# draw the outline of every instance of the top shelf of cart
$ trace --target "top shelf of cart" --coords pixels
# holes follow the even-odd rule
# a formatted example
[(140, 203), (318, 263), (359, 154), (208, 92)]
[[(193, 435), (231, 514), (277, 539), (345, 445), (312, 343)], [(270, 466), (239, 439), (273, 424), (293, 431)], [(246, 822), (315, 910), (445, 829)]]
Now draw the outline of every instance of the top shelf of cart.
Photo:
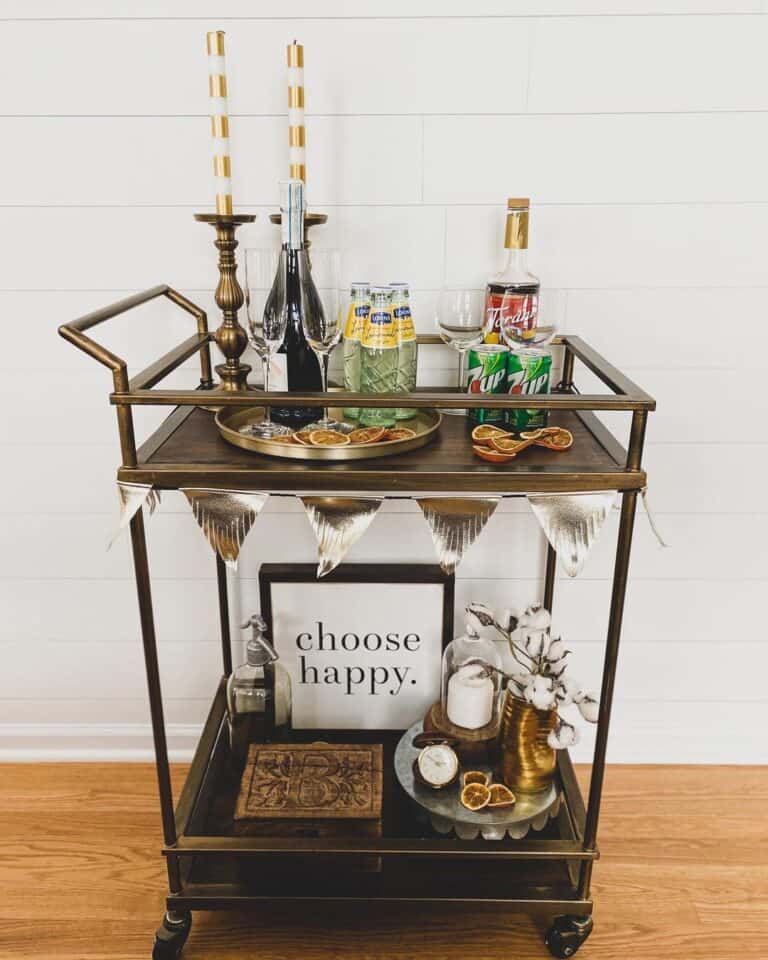
[[(580, 338), (567, 334), (554, 341), (564, 348), (564, 382), (557, 392), (536, 397), (536, 407), (548, 409), (554, 421), (574, 433), (574, 445), (564, 453), (531, 447), (519, 461), (490, 466), (473, 456), (465, 419), (446, 416), (436, 440), (417, 451), (377, 460), (334, 463), (279, 460), (233, 447), (220, 438), (210, 408), (261, 405), (323, 406), (324, 395), (315, 393), (224, 392), (213, 387), (209, 349), (213, 336), (208, 330), (205, 312), (167, 285), (161, 285), (94, 312), (60, 328), (61, 335), (112, 371), (114, 388), (109, 401), (117, 407), (123, 462), (118, 474), (119, 480), (151, 484), (164, 489), (201, 486), (279, 491), (417, 493), (449, 492), (454, 494), (556, 492), (641, 489), (647, 480), (640, 462), (647, 413), (655, 409), (655, 400)], [(85, 331), (162, 295), (196, 318), (197, 332), (131, 379), (125, 361), (89, 337)], [(527, 408), (531, 400), (525, 395), (467, 395), (454, 390), (427, 389), (406, 395), (408, 407), (474, 408), (479, 407)], [(130, 408), (139, 405), (163, 405), (176, 408), (159, 428), (137, 451)], [(198, 389), (159, 389), (155, 386), (194, 354), (200, 355), (201, 379)], [(346, 406), (402, 407), (403, 395), (334, 393), (334, 404)], [(619, 410), (633, 414), (629, 447), (626, 451), (594, 413)], [(603, 383), (609, 393), (578, 394), (570, 380), (577, 359)], [(440, 343), (439, 337), (420, 337), (422, 344)]]

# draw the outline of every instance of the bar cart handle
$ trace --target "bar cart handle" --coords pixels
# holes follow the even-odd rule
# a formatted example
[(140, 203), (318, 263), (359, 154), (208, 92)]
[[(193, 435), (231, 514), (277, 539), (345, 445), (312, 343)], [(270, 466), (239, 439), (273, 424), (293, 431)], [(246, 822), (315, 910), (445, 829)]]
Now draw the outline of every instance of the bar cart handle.
[[(163, 295), (196, 318), (201, 342), (206, 348), (209, 337), (206, 312), (181, 294), (166, 284), (162, 284), (123, 299), (86, 315), (59, 327), (59, 334), (98, 362), (108, 367), (112, 372), (116, 392), (122, 392), (128, 390), (129, 385), (126, 361), (119, 357), (85, 334), (85, 331), (145, 303)], [(205, 367), (210, 368), (210, 360)]]

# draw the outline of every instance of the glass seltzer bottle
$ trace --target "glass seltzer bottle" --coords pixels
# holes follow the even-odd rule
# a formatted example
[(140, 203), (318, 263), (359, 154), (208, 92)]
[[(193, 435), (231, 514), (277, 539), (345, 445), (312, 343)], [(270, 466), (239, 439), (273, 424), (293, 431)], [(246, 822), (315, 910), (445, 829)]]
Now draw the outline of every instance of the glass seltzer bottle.
[[(409, 302), (409, 289), (406, 283), (399, 282), (389, 284), (392, 291), (392, 308), (398, 334), (398, 367), (397, 392), (411, 392), (416, 388), (417, 372), (417, 356), (418, 344)], [(396, 420), (407, 420), (413, 418), (418, 411), (414, 408), (396, 408), (395, 413)]]
[[(370, 310), (370, 284), (366, 282), (353, 282), (351, 287), (349, 308), (343, 341), (344, 387), (347, 391), (359, 392), (361, 388), (361, 343), (365, 322)], [(352, 419), (357, 419), (359, 415), (359, 408), (346, 407), (343, 412), (345, 417)]]
[[(371, 308), (365, 323), (361, 345), (361, 393), (391, 393), (396, 391), (398, 368), (398, 337), (391, 304), (391, 292), (388, 287), (374, 286), (371, 290)], [(360, 426), (395, 426), (394, 408), (383, 408), (361, 407), (359, 420)]]

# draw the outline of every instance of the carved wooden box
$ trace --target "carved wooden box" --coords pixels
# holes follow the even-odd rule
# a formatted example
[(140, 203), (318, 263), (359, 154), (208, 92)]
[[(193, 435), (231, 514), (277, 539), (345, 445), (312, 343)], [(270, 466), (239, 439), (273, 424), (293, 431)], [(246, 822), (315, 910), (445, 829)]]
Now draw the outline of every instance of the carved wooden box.
[(267, 836), (381, 836), (382, 772), (382, 746), (378, 744), (259, 744), (251, 745), (237, 801), (234, 820), (234, 833)]

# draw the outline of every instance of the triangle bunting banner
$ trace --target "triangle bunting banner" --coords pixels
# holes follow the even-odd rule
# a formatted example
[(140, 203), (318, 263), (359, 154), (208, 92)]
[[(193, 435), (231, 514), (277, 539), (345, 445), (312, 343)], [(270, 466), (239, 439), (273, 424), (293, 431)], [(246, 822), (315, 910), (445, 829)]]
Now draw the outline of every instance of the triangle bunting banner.
[(110, 549), (138, 511), (146, 502), (151, 515), (160, 502), (160, 492), (153, 489), (152, 484), (141, 484), (117, 481), (117, 486), (120, 503), (120, 518), (118, 527), (109, 540), (106, 549)]
[(302, 497), (301, 499), (318, 542), (318, 579), (329, 573), (341, 562), (352, 545), (365, 533), (381, 506), (382, 498), (311, 497)]
[(568, 575), (574, 577), (580, 572), (589, 552), (600, 533), (616, 498), (616, 491), (576, 494), (529, 494), (527, 499), (549, 542), (553, 548)]
[(466, 550), (474, 543), (498, 505), (499, 497), (492, 498), (421, 498), (417, 501), (429, 526), (438, 557), (439, 563), (444, 572), (452, 574), (460, 562)]
[(190, 504), (196, 520), (211, 546), (230, 569), (236, 570), (239, 553), (245, 539), (268, 498), (268, 494), (255, 492), (198, 488), (180, 488)]

